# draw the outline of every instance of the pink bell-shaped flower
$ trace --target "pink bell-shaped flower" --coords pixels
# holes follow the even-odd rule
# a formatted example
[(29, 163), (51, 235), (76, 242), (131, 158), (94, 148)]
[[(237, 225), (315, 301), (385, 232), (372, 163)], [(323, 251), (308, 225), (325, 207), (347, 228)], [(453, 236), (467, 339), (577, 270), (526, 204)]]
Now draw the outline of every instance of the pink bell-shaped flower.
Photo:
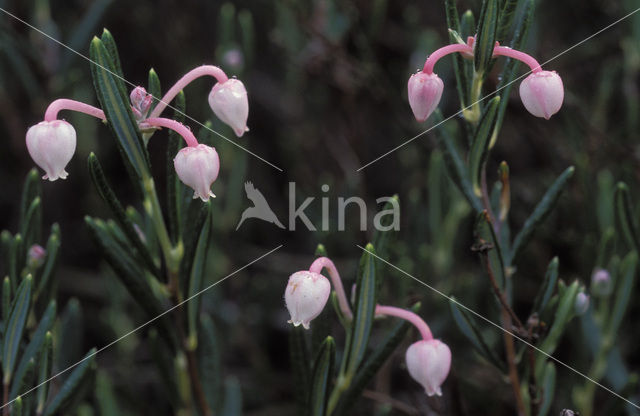
[(531, 74), (524, 79), (520, 85), (519, 91), (521, 99), (526, 109), (532, 114), (537, 117), (544, 117), (546, 120), (559, 111), (562, 105), (564, 96), (564, 90), (562, 81), (559, 75), (554, 71), (539, 71)]
[(194, 189), (194, 199), (200, 197), (204, 202), (208, 201), (209, 197), (216, 197), (210, 189), (211, 185), (216, 179), (218, 175), (220, 166), (219, 158), (218, 154), (214, 148), (203, 144), (199, 144), (196, 146), (189, 146), (181, 149), (174, 159), (174, 165), (177, 175), (185, 184)]
[(435, 395), (442, 396), (441, 387), (449, 372), (451, 363), (451, 352), (448, 346), (439, 340), (434, 339), (428, 340), (421, 340), (414, 343), (406, 350), (406, 365), (411, 376), (424, 387), (427, 395), (431, 396)]
[(130, 95), (130, 99), (134, 115), (138, 121), (145, 119), (151, 106), (153, 98), (151, 94), (148, 94), (144, 87), (138, 86), (131, 91)]
[(208, 101), (211, 108), (218, 118), (232, 128), (237, 136), (240, 137), (248, 130), (247, 122), (249, 107), (246, 89), (240, 80), (233, 78), (221, 83), (216, 83), (209, 94)]
[(408, 97), (410, 106), (417, 121), (422, 122), (426, 120), (433, 112), (437, 108), (443, 92), (444, 86), (443, 81), (434, 73), (428, 74), (422, 71), (410, 76), (408, 83)]
[(29, 128), (26, 134), (26, 143), (28, 151), (35, 163), (43, 169), (46, 173), (42, 178), (53, 181), (59, 178), (64, 179), (69, 175), (64, 169), (71, 159), (76, 149), (76, 132), (72, 125), (63, 120), (55, 120), (51, 121), (43, 121)]
[(310, 321), (317, 317), (323, 310), (328, 300), (331, 290), (331, 285), (328, 279), (321, 274), (308, 271), (299, 271), (290, 276), (284, 295), (286, 305), (292, 319), (287, 321), (295, 326), (302, 324), (305, 329), (309, 329)]

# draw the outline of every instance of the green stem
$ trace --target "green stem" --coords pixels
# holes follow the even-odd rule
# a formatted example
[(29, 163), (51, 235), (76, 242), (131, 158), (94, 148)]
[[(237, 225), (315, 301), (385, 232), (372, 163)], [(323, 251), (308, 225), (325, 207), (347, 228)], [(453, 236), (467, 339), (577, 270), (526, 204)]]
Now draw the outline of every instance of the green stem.
[(474, 72), (473, 80), (470, 93), (470, 108), (463, 109), (463, 115), (466, 120), (474, 125), (478, 123), (481, 115), (480, 100), (484, 78), (484, 74), (480, 72)]

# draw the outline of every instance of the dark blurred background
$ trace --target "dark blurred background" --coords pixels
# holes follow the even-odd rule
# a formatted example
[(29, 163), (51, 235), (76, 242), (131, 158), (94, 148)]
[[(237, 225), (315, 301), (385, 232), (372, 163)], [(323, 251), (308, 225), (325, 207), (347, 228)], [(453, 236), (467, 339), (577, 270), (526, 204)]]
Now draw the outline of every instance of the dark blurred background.
[[(280, 168), (282, 172), (188, 121), (201, 140), (213, 143), (221, 155), (222, 172), (214, 186), (214, 248), (208, 257), (211, 283), (282, 243), (285, 247), (204, 294), (204, 305), (223, 333), (224, 374), (239, 382), (246, 415), (295, 415), (292, 380), (288, 362), (286, 312), (281, 298), (289, 273), (309, 267), (317, 244), (322, 243), (343, 274), (347, 289), (352, 284), (361, 246), (371, 238), (372, 218), (381, 207), (374, 199), (398, 194), (401, 208), (401, 225), (386, 256), (393, 263), (478, 310), (496, 314), (487, 301), (489, 291), (475, 255), (471, 252), (473, 215), (449, 179), (431, 131), (359, 172), (355, 170), (432, 126), (414, 122), (406, 97), (406, 81), (431, 51), (448, 42), (443, 3), (439, 1), (335, 0), (213, 1), (25, 0), (0, 2), (0, 6), (86, 56), (91, 38), (107, 27), (116, 39), (126, 80), (145, 87), (149, 68), (154, 67), (166, 91), (180, 76), (199, 64), (216, 64), (245, 82), (250, 101), (249, 132), (239, 139), (215, 118), (205, 101), (213, 81), (201, 78), (186, 88), (187, 113)], [(511, 228), (518, 229), (552, 181), (570, 164), (577, 169), (571, 185), (520, 260), (514, 282), (515, 310), (527, 313), (550, 258), (559, 255), (561, 279), (588, 282), (602, 228), (597, 213), (619, 179), (629, 183), (636, 203), (640, 180), (640, 12), (543, 66), (561, 73), (566, 92), (564, 107), (549, 121), (530, 116), (513, 88), (503, 128), (489, 166), (489, 181), (495, 181), (498, 162), (508, 161), (512, 180)], [(86, 115), (63, 113), (78, 133), (78, 147), (65, 181), (44, 182), (44, 226), (58, 221), (62, 230), (62, 256), (57, 274), (61, 306), (76, 298), (84, 312), (84, 345), (101, 347), (141, 322), (127, 294), (102, 260), (83, 222), (84, 215), (109, 216), (88, 176), (86, 159), (90, 151), (97, 153), (121, 201), (140, 207), (107, 127)], [(16, 229), (18, 201), (24, 176), (34, 166), (23, 143), (27, 128), (40, 121), (49, 102), (62, 96), (96, 104), (88, 61), (7, 15), (0, 12), (0, 186), (0, 229)], [(392, 396), (410, 409), (393, 408), (392, 412), (433, 409), (448, 414), (512, 414), (511, 390), (496, 370), (473, 354), (454, 326), (445, 300), (386, 266), (382, 300), (401, 307), (422, 299), (424, 315), (436, 335), (449, 343), (454, 354), (453, 371), (445, 386), (445, 401), (428, 400), (404, 370), (402, 347), (372, 387), (384, 395), (363, 398), (356, 408), (363, 414)], [(526, 51), (543, 63), (640, 6), (640, 1), (538, 1)], [(144, 345), (144, 331), (99, 355), (98, 362), (112, 377), (122, 405), (136, 415), (146, 400), (163, 401), (161, 386)], [(319, 230), (323, 196), (330, 200), (330, 230), (310, 232), (299, 221), (296, 231), (281, 230), (270, 224), (250, 219), (235, 231), (241, 213), (247, 206), (243, 182), (252, 180), (284, 223), (289, 207), (289, 182), (295, 182), (297, 206), (307, 197), (316, 197), (306, 212)], [(337, 197), (364, 197), (368, 208), (368, 231), (360, 231), (356, 209), (348, 210), (346, 231), (337, 231)], [(446, 58), (436, 67), (446, 86), (440, 107), (446, 118), (460, 109), (450, 64)], [(640, 357), (633, 341), (639, 325), (628, 318), (621, 346), (629, 368), (638, 371)], [(570, 386), (584, 381), (560, 367), (555, 408), (571, 407)], [(580, 345), (567, 337), (556, 354), (581, 370), (589, 367), (589, 356), (579, 353)], [(157, 133), (149, 144), (155, 176), (163, 178), (166, 133)], [(470, 9), (478, 16), (480, 1), (458, 1), (459, 11)], [(455, 117), (442, 127), (453, 134), (460, 128)], [(640, 302), (633, 301), (630, 319), (640, 311)], [(494, 76), (487, 87), (490, 92), (498, 81)], [(501, 336), (487, 327), (487, 336)]]

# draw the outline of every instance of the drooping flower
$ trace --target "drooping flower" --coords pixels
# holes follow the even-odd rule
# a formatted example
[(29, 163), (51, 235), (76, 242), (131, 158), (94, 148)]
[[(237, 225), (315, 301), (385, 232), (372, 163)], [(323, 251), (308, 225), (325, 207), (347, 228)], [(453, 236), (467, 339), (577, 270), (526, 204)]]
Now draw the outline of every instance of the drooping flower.
[(439, 340), (435, 339), (421, 340), (414, 343), (407, 349), (405, 358), (407, 367), (410, 374), (414, 379), (424, 387), (427, 396), (442, 395), (441, 386), (449, 373), (451, 362), (451, 352), (448, 346)]
[(43, 169), (46, 173), (43, 178), (53, 182), (59, 178), (64, 179), (69, 175), (64, 169), (71, 159), (76, 149), (76, 132), (72, 125), (63, 120), (54, 120), (52, 121), (43, 121), (29, 128), (26, 134), (26, 143), (28, 151), (35, 163)]
[(304, 329), (309, 329), (310, 322), (320, 314), (325, 307), (331, 291), (331, 285), (328, 279), (321, 274), (308, 271), (299, 271), (290, 276), (285, 292), (284, 299), (291, 318), (288, 322), (296, 326), (303, 325)]
[(214, 148), (203, 144), (199, 144), (196, 146), (189, 146), (181, 149), (174, 159), (174, 165), (177, 175), (183, 182), (194, 190), (194, 199), (200, 197), (204, 202), (208, 201), (209, 197), (216, 197), (210, 189), (212, 184), (218, 176), (220, 165), (218, 154)]
[(428, 74), (422, 71), (410, 76), (408, 83), (408, 97), (410, 106), (417, 121), (422, 122), (426, 120), (433, 112), (437, 108), (443, 92), (444, 86), (443, 81), (434, 73)]
[(247, 123), (248, 113), (249, 109), (246, 89), (241, 81), (235, 78), (231, 78), (224, 82), (215, 84), (209, 95), (208, 100), (210, 106), (217, 117), (232, 128), (237, 136), (240, 137), (248, 130)]
[(531, 74), (524, 79), (521, 84), (519, 90), (521, 99), (526, 109), (535, 116), (547, 119), (559, 111), (562, 105), (564, 96), (564, 89), (562, 81), (559, 75), (554, 71), (546, 71), (542, 70)]

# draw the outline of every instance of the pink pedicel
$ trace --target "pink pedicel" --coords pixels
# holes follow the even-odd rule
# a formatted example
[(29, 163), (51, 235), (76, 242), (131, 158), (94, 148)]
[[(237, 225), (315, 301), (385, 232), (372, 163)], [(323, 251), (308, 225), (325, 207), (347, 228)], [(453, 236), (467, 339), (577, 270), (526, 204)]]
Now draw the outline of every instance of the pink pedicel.
[(324, 308), (328, 300), (331, 290), (331, 285), (328, 279), (321, 274), (308, 271), (300, 271), (292, 274), (289, 278), (284, 297), (286, 306), (290, 314), (291, 318), (288, 322), (296, 326), (302, 325), (306, 329), (310, 329), (310, 322), (320, 314)]
[(155, 127), (162, 127), (171, 129), (175, 131), (182, 136), (186, 143), (190, 147), (194, 147), (199, 145), (197, 140), (189, 128), (177, 121), (171, 119), (163, 118), (148, 118), (139, 124), (142, 127), (150, 126)]
[(208, 97), (209, 104), (212, 110), (218, 118), (233, 129), (237, 137), (241, 137), (245, 132), (249, 130), (247, 126), (248, 112), (249, 111), (247, 93), (243, 83), (237, 79), (230, 79), (225, 82), (215, 84)]
[(421, 340), (414, 343), (407, 349), (405, 357), (407, 368), (411, 376), (424, 387), (425, 391), (428, 396), (442, 396), (441, 386), (448, 375), (451, 364), (451, 352), (448, 346), (439, 340), (435, 339), (429, 340)]
[(54, 181), (58, 179), (66, 179), (68, 175), (65, 168), (73, 156), (76, 148), (76, 132), (71, 124), (63, 120), (55, 120), (51, 121), (43, 121), (34, 126), (30, 127), (26, 134), (26, 143), (28, 151), (31, 157), (36, 164), (46, 172), (42, 178), (50, 181)]
[(177, 175), (183, 182), (194, 190), (194, 199), (199, 198), (206, 202), (211, 197), (216, 197), (210, 189), (212, 184), (216, 179), (219, 173), (220, 163), (218, 154), (214, 148), (203, 144), (198, 144), (195, 146), (189, 146), (181, 149), (174, 159), (174, 165)]
[(532, 114), (537, 117), (541, 117), (548, 119), (560, 110), (564, 97), (564, 90), (562, 81), (559, 75), (554, 71), (545, 71), (541, 70), (533, 73), (526, 77), (522, 82), (519, 89), (521, 99), (526, 109)]
[(428, 74), (421, 71), (411, 76), (408, 82), (408, 97), (410, 106), (417, 121), (422, 122), (426, 120), (433, 112), (437, 107), (441, 98), (444, 87), (443, 81), (434, 73)]
[(430, 329), (426, 322), (419, 316), (413, 312), (405, 309), (389, 306), (377, 305), (375, 311), (375, 315), (384, 315), (397, 317), (406, 320), (415, 326), (419, 331), (421, 336), (424, 340), (428, 340), (433, 339), (433, 337)]
[(349, 305), (343, 285), (338, 271), (334, 263), (328, 257), (320, 257), (313, 262), (309, 269), (310, 272), (320, 274), (323, 268), (327, 269), (333, 285), (336, 292), (339, 306), (342, 313), (347, 319), (352, 319), (353, 315)]
[(153, 99), (152, 95), (147, 93), (145, 88), (138, 86), (131, 91), (130, 95), (130, 99), (133, 113), (137, 121), (139, 122), (145, 119), (152, 103)]

